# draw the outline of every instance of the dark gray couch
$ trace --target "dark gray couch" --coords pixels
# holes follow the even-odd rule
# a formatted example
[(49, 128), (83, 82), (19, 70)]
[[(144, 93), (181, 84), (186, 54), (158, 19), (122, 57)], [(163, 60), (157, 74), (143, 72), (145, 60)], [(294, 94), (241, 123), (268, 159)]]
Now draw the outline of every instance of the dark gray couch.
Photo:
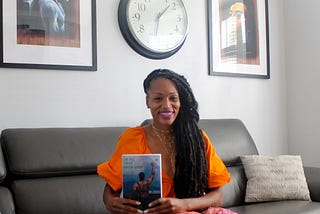
[[(23, 213), (107, 213), (102, 200), (102, 194), (105, 182), (95, 174), (97, 164), (106, 161), (114, 150), (118, 136), (128, 127), (102, 127), (98, 128), (57, 128), (9, 129), (3, 130), (1, 134), (0, 165), (0, 214)], [(224, 206), (229, 208), (239, 213), (251, 214), (256, 213), (277, 213), (282, 214), (291, 213), (320, 213), (320, 168), (305, 168), (306, 175), (313, 202), (301, 201), (285, 201), (254, 204), (248, 205), (244, 203), (246, 184), (246, 179), (239, 155), (252, 154), (258, 154), (255, 144), (243, 123), (239, 120), (233, 119), (225, 119), (211, 120), (201, 120), (200, 125), (208, 134), (212, 140), (218, 153), (225, 163), (232, 176), (231, 182), (224, 187)]]

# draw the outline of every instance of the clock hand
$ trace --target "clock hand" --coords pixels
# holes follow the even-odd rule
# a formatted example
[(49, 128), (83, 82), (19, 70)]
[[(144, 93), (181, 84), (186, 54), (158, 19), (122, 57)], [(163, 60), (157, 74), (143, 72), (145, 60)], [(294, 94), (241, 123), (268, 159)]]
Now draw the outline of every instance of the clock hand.
[(170, 5), (167, 6), (167, 7), (162, 10), (162, 11), (158, 13), (155, 19), (155, 35), (159, 34), (158, 33), (159, 22), (162, 15), (169, 9)]
[(163, 14), (167, 11), (170, 6), (169, 4), (165, 9), (164, 7), (164, 10), (162, 12), (158, 13), (157, 18), (158, 19), (160, 19)]
[(155, 22), (155, 34), (157, 37), (159, 24), (159, 19), (156, 19)]

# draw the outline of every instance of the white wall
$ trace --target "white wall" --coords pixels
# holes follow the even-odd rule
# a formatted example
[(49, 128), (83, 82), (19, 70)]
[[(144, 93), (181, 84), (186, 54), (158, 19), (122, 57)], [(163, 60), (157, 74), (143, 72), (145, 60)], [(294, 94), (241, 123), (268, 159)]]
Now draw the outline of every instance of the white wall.
[(113, 0), (97, 0), (98, 72), (39, 70), (15, 69), (0, 69), (0, 129), (11, 127), (55, 127), (136, 125), (146, 118), (151, 117), (145, 106), (145, 96), (142, 89), (142, 81), (149, 72), (156, 68), (170, 68), (178, 72), (185, 74), (193, 88), (199, 103), (201, 118), (239, 118), (244, 121), (254, 139), (261, 154), (279, 154), (288, 152), (287, 137), (286, 82), (286, 74), (284, 64), (282, 1), (276, 0), (270, 0), (269, 6), (270, 18), (270, 34), (271, 80), (209, 76), (208, 71), (206, 1), (184, 1), (189, 13), (190, 21), (189, 35), (182, 49), (172, 57), (162, 60), (153, 60), (147, 59), (135, 53), (127, 44), (120, 33), (117, 22), (117, 8), (119, 1)]
[(320, 89), (319, 78), (320, 80), (319, 59), (320, 36), (319, 19), (319, 13), (320, 1), (316, 0), (285, 0), (285, 24), (287, 53), (286, 53), (288, 89), (288, 132), (289, 152), (292, 154), (302, 154), (305, 165), (320, 166), (320, 159), (319, 155), (320, 147), (320, 116), (319, 112), (320, 106), (320, 98), (319, 93)]

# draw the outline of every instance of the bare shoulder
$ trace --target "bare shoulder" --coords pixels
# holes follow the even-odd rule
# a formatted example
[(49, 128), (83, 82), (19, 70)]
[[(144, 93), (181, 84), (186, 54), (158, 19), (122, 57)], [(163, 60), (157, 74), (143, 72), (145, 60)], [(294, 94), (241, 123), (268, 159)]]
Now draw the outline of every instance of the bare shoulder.
[(147, 124), (143, 126), (142, 127), (147, 137), (150, 137), (152, 134), (152, 128), (151, 124)]

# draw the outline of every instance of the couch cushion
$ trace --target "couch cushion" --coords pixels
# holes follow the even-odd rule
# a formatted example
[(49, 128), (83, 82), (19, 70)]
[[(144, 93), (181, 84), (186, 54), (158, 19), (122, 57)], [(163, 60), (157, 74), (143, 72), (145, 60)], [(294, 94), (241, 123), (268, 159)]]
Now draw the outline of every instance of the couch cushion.
[(96, 173), (96, 166), (100, 163), (106, 161), (113, 152), (119, 135), (127, 128), (125, 127), (97, 127), (93, 128), (53, 128), (7, 129), (2, 132), (3, 153), (8, 161), (8, 168), (13, 175), (26, 177), (30, 176), (34, 177), (38, 176), (67, 175), (87, 173)]
[(7, 214), (14, 214), (15, 212), (13, 198), (11, 192), (5, 187), (0, 186), (0, 213)]
[(234, 166), (232, 167), (228, 167), (228, 171), (230, 172), (231, 176), (231, 181), (223, 187), (224, 198), (223, 201), (223, 207), (239, 206), (243, 204), (244, 204), (246, 185), (246, 179), (243, 167), (241, 166)]
[(256, 203), (257, 204), (246, 205), (228, 208), (240, 214), (319, 214), (320, 212), (320, 203), (315, 202), (303, 201), (278, 201), (278, 202)]
[(314, 201), (320, 202), (320, 178), (320, 168), (318, 167), (312, 167), (304, 166), (304, 170), (308, 186), (310, 192), (310, 196), (313, 202)]
[(16, 203), (16, 213), (53, 213), (57, 214), (82, 213), (93, 213), (98, 214), (107, 212), (102, 200), (103, 190), (104, 192), (105, 181), (97, 175), (82, 175), (78, 176), (68, 176), (44, 178), (18, 180), (14, 181), (12, 190), (14, 194)]
[(249, 156), (241, 156), (246, 176), (248, 180), (247, 183), (245, 202), (261, 202), (265, 201), (290, 200), (310, 200), (310, 196), (303, 168), (302, 161), (300, 156), (287, 155), (283, 155), (275, 157), (256, 155)]

